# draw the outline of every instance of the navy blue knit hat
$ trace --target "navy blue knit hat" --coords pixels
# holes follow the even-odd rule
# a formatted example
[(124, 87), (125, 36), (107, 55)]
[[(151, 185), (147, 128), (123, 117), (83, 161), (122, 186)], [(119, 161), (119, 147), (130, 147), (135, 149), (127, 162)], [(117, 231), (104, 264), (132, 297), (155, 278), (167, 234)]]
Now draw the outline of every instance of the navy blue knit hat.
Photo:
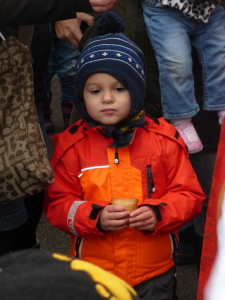
[(74, 99), (76, 107), (86, 120), (92, 121), (86, 110), (86, 109), (83, 99), (83, 91), (86, 80), (92, 75), (96, 73), (106, 73), (111, 75), (116, 78), (129, 90), (131, 98), (131, 106), (130, 117), (132, 117), (142, 110), (144, 110), (144, 104), (146, 92), (144, 69), (144, 56), (142, 52), (124, 33), (124, 20), (114, 12), (110, 11), (102, 14), (98, 20), (96, 26), (97, 37), (92, 38), (87, 41), (80, 55), (76, 66), (75, 89)]

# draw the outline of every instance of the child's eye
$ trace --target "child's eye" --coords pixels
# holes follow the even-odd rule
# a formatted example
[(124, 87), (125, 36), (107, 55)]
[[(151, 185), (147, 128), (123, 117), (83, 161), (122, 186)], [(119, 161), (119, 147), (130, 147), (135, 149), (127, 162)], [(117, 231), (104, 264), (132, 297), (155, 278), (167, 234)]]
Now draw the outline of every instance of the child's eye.
[(93, 89), (89, 92), (92, 94), (98, 94), (100, 91), (100, 89)]
[(117, 87), (114, 89), (118, 92), (122, 92), (126, 90), (124, 87)]

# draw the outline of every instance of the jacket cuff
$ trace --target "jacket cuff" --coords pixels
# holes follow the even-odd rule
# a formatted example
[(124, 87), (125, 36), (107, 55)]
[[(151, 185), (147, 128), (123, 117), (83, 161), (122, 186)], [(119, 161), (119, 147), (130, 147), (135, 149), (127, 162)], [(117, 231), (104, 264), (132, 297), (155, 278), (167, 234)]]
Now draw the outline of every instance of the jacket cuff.
[(161, 214), (159, 208), (159, 206), (164, 206), (167, 204), (163, 203), (162, 203), (155, 205), (147, 204), (143, 204), (138, 207), (146, 206), (150, 208), (151, 208), (154, 213), (156, 217), (156, 219), (159, 223), (162, 219)]
[(108, 231), (103, 230), (101, 226), (100, 219), (100, 211), (102, 211), (102, 209), (106, 206), (96, 205), (98, 204), (93, 204), (91, 205), (92, 209), (92, 210), (89, 216), (90, 219), (92, 220), (96, 220), (98, 218), (96, 225), (96, 228), (102, 233), (107, 233)]
[(107, 233), (110, 231), (106, 231), (102, 229), (100, 221), (100, 216), (99, 216), (96, 226), (97, 229), (102, 233)]
[(91, 205), (92, 209), (90, 213), (89, 218), (92, 220), (96, 220), (99, 214), (100, 210), (101, 210), (105, 207), (100, 205), (94, 204)]

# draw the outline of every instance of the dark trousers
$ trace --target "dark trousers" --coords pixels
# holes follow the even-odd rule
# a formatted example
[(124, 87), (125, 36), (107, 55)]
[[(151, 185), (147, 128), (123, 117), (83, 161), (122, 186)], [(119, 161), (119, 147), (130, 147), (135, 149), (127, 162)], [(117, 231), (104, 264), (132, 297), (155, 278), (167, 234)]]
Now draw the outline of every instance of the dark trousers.
[(31, 248), (37, 247), (36, 230), (40, 220), (42, 213), (42, 208), (44, 195), (44, 191), (36, 195), (24, 199), (25, 205), (28, 213), (28, 217), (25, 223), (18, 227), (10, 230), (4, 231), (0, 231), (0, 256), (8, 253)]
[(195, 241), (196, 251), (197, 265), (198, 271), (200, 267), (201, 254), (203, 241), (205, 224), (208, 204), (208, 199), (209, 199), (212, 181), (216, 157), (216, 151), (208, 152), (204, 150), (200, 152), (190, 156), (190, 160), (198, 178), (200, 184), (206, 196), (206, 200), (204, 201), (203, 206), (201, 213), (197, 215), (194, 219), (195, 235), (196, 233)]
[(158, 276), (154, 277), (135, 286), (133, 286), (141, 300), (178, 300), (177, 296), (176, 295), (176, 275), (175, 268), (171, 269), (165, 273)]

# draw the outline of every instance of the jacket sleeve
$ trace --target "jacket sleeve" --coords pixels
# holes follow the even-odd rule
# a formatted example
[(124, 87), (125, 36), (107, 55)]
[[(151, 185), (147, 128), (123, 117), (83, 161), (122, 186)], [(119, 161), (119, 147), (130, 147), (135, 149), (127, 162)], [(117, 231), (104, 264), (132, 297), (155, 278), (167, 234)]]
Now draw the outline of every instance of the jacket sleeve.
[[(156, 216), (157, 222), (156, 228), (152, 235), (172, 233), (195, 217), (201, 210), (204, 199), (206, 198), (201, 188), (195, 173), (188, 157), (184, 150), (174, 142), (167, 141), (165, 147), (163, 157), (163, 165), (165, 174), (166, 192), (163, 196), (157, 199), (150, 198), (145, 200), (142, 204), (150, 207)], [(157, 183), (155, 187), (157, 188)]]
[(76, 16), (76, 12), (82, 11), (85, 12), (93, 12), (90, 4), (88, 0), (32, 0), (34, 1), (28, 0), (0, 0), (0, 27), (7, 26), (11, 26), (26, 25), (46, 23), (53, 22), (59, 20), (75, 18)]
[(47, 186), (44, 203), (44, 211), (49, 222), (56, 227), (67, 233), (73, 234), (77, 236), (87, 237), (105, 234), (98, 229), (97, 224), (99, 216), (99, 212), (109, 203), (100, 199), (95, 203), (90, 201), (86, 201), (83, 197), (81, 186), (79, 180), (79, 175), (80, 171), (79, 166), (79, 161), (76, 156), (76, 152), (73, 146), (67, 150), (65, 154), (56, 161), (54, 156), (57, 152), (57, 147), (52, 158), (54, 173), (54, 181), (51, 185)]

